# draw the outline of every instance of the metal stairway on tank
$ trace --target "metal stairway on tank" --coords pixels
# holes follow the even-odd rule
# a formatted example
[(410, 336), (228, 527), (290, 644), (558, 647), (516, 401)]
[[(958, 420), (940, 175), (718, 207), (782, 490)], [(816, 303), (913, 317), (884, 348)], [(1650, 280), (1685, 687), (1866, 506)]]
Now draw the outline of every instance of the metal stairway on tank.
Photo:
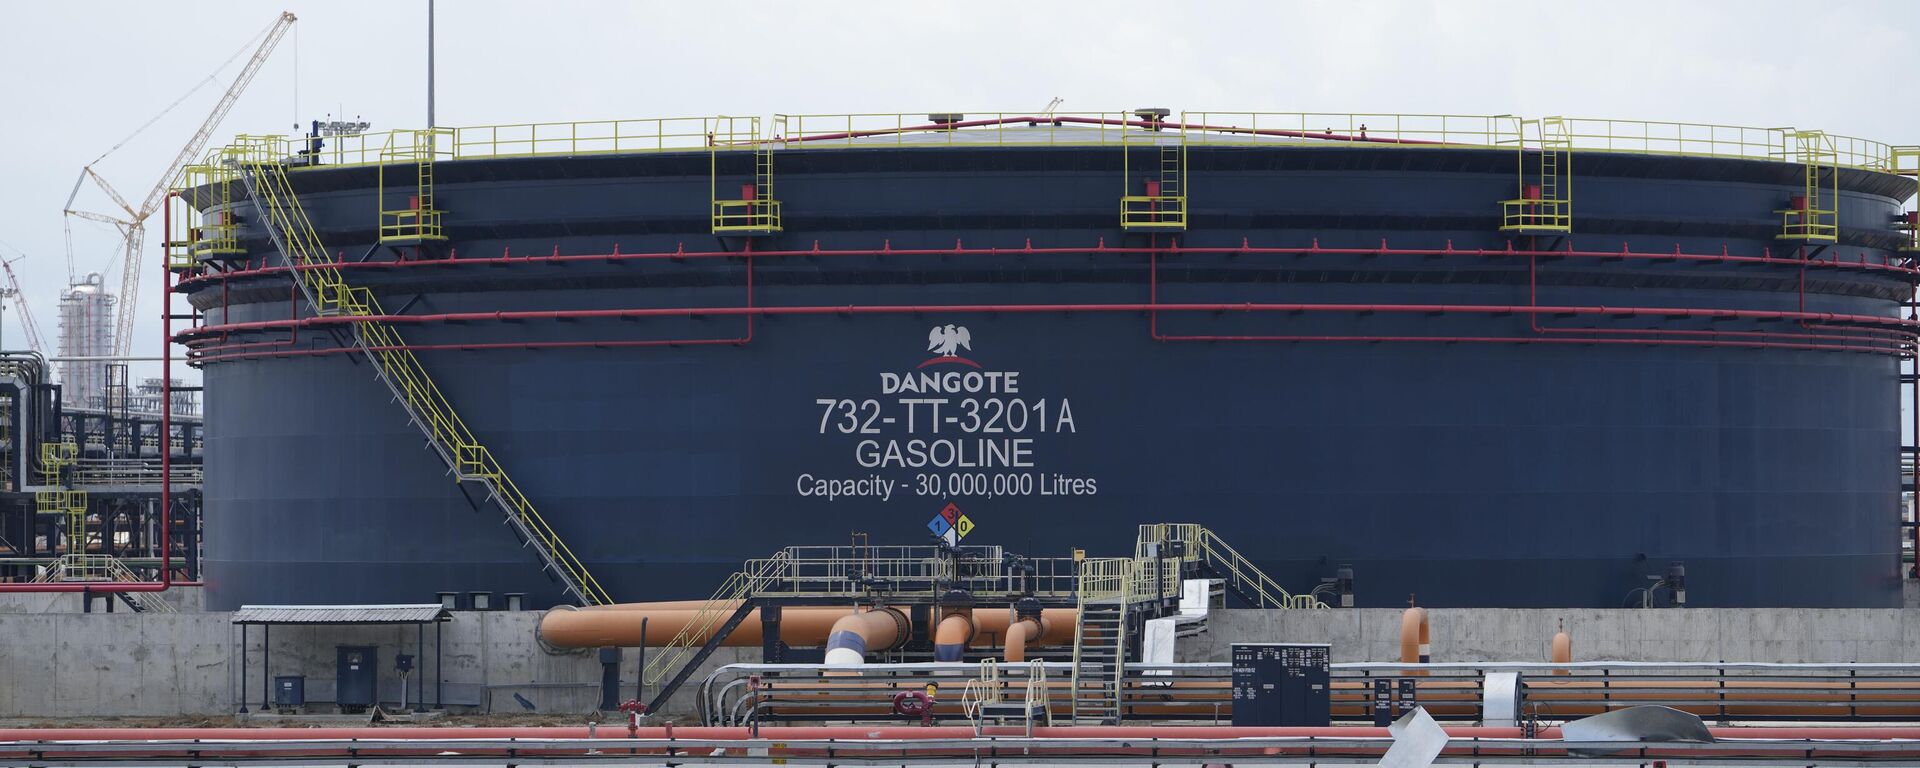
[[(371, 320), (351, 323), (351, 339), (459, 483), (475, 484), (505, 512), (505, 520), (574, 598), (587, 605), (607, 604), (611, 599), (506, 473), (505, 469), (462, 420), (396, 329), (387, 323)], [(336, 267), (300, 204), (285, 171), (291, 148), (284, 137), (242, 137), (233, 145), (218, 151), (217, 165), (231, 168), (259, 215), (262, 226), (290, 269), (288, 274), (317, 315), (375, 317), (387, 314), (371, 290), (350, 286)]]
[(1179, 559), (1196, 564), (1222, 581), (1224, 588), (1239, 598), (1249, 607), (1261, 609), (1317, 609), (1329, 607), (1311, 594), (1294, 595), (1207, 527), (1191, 523), (1141, 525), (1137, 547), (1142, 557), (1149, 545), (1164, 545), (1176, 542), (1184, 549)]
[(1082, 601), (1076, 622), (1072, 674), (1072, 715), (1074, 724), (1118, 724), (1120, 719), (1120, 687), (1126, 652), (1125, 636), (1127, 602), (1124, 596)]

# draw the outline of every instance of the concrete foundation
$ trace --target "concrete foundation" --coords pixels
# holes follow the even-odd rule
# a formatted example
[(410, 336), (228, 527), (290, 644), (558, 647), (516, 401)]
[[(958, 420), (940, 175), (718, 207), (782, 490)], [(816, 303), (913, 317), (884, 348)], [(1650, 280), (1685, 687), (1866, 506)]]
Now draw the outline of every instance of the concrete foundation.
[[(332, 696), (336, 644), (379, 646), (382, 700), (397, 706), (400, 691), (391, 666), (395, 653), (416, 653), (414, 627), (274, 627), (269, 662), (261, 628), (249, 629), (242, 688), (240, 633), (228, 613), (27, 613), (30, 609), (78, 611), (76, 596), (7, 596), (0, 613), (0, 718), (224, 715), (258, 708), (271, 697), (264, 675), (305, 675), (309, 702), (328, 702)], [(1431, 609), (1434, 661), (1546, 660), (1547, 643), (1562, 621), (1572, 636), (1576, 660), (1839, 662), (1920, 662), (1920, 610), (1835, 609), (1671, 610), (1559, 610)], [(533, 637), (541, 613), (529, 612), (461, 612), (442, 627), (440, 669), (434, 668), (434, 627), (430, 627), (408, 701), (441, 702), (459, 711), (586, 715), (600, 703), (598, 652), (547, 653)], [(1337, 662), (1397, 660), (1400, 611), (1388, 609), (1307, 611), (1216, 610), (1207, 633), (1180, 641), (1175, 657), (1183, 661), (1223, 661), (1235, 641), (1331, 642)], [(712, 667), (760, 658), (758, 648), (724, 648), (690, 679), (697, 683)], [(622, 700), (633, 697), (638, 654), (627, 648), (622, 656)], [(669, 705), (668, 715), (691, 711), (691, 685)]]

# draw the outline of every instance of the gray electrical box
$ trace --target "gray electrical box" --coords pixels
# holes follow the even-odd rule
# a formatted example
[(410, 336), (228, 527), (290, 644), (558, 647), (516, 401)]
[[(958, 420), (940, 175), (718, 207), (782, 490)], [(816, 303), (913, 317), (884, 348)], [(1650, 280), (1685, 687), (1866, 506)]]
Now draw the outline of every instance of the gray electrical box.
[(377, 646), (336, 646), (336, 702), (343, 712), (358, 712), (375, 705), (377, 696), (377, 677), (378, 671)]
[(1232, 672), (1232, 725), (1239, 727), (1317, 727), (1330, 725), (1330, 646), (1326, 644), (1234, 643), (1231, 650)]

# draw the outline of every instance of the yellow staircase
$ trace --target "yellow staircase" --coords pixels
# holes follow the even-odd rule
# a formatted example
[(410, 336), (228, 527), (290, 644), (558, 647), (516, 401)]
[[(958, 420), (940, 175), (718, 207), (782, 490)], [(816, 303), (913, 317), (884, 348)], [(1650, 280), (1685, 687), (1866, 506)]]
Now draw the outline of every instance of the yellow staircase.
[(1570, 127), (1563, 117), (1521, 121), (1516, 139), (1519, 193), (1517, 198), (1499, 201), (1503, 211), (1500, 231), (1518, 234), (1566, 234), (1571, 232), (1571, 183), (1573, 142)]
[(656, 711), (734, 628), (738, 626), (752, 609), (748, 599), (782, 577), (791, 562), (788, 553), (783, 550), (772, 557), (748, 561), (742, 570), (731, 575), (696, 611), (695, 615), (664, 645), (650, 652), (639, 674), (644, 685), (659, 685), (664, 679), (667, 684), (659, 688), (655, 700), (649, 704), (649, 711)]
[[(610, 597), (511, 479), (504, 468), (465, 424), (395, 328), (381, 321), (353, 322), (353, 340), (459, 482), (476, 484), (505, 512), (506, 520), (576, 600), (588, 605), (609, 604)], [(284, 137), (243, 136), (222, 151), (222, 162), (231, 166), (260, 216), (267, 234), (288, 264), (317, 268), (290, 270), (295, 282), (316, 313), (327, 316), (379, 316), (387, 313), (371, 290), (350, 286), (333, 263), (297, 198), (286, 174), (290, 146)]]
[[(759, 117), (720, 117), (709, 119), (707, 131), (710, 167), (711, 229), (713, 234), (756, 236), (782, 232), (781, 204), (773, 195), (773, 154), (776, 143), (761, 134)], [(753, 162), (753, 185), (738, 198), (721, 199), (721, 161), (741, 151), (751, 151)]]
[(1831, 137), (1819, 130), (1791, 130), (1784, 133), (1790, 145), (1782, 152), (1803, 167), (1801, 193), (1785, 208), (1774, 211), (1783, 218), (1780, 238), (1813, 243), (1837, 243), (1838, 164), (1839, 154)]

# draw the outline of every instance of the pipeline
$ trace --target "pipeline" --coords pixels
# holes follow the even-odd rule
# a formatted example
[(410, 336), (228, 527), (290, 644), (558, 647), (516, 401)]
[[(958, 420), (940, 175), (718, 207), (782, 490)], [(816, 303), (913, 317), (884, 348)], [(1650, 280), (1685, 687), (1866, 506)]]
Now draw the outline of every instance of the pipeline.
[[(28, 728), (0, 728), (0, 747), (10, 743), (41, 741), (127, 741), (194, 740), (303, 741), (325, 739), (495, 739), (540, 738), (546, 739), (629, 738), (627, 728), (550, 727), (334, 727)], [(1153, 726), (1035, 726), (1034, 736), (1100, 738), (1387, 737), (1387, 729), (1361, 726), (1296, 727)], [(760, 726), (758, 739), (815, 739), (884, 740), (967, 738), (975, 735), (972, 726), (901, 727), (891, 726)], [(1780, 738), (1920, 738), (1920, 727), (1894, 728), (1721, 728), (1714, 731), (1762, 731)], [(642, 726), (631, 738), (746, 739), (756, 735), (746, 726)], [(1461, 738), (1520, 738), (1520, 728), (1445, 726), (1450, 736)], [(1543, 730), (1543, 738), (1558, 738), (1557, 729)]]
[[(1413, 663), (1426, 664), (1431, 662), (1431, 637), (1429, 620), (1425, 609), (1420, 607), (1409, 607), (1403, 614), (1400, 625), (1400, 662), (1405, 663)], [(1426, 674), (1424, 670), (1415, 670), (1405, 673), (1411, 676), (1422, 676)]]
[[(589, 608), (557, 607), (545, 613), (535, 633), (543, 644), (560, 649), (641, 646), (641, 621), (648, 621), (649, 636), (657, 646), (659, 639), (673, 637), (706, 608), (703, 600), (678, 602), (617, 604)], [(786, 607), (781, 612), (781, 637), (794, 645), (826, 645), (835, 623), (848, 616), (852, 609), (836, 607)], [(975, 611), (971, 614), (973, 647), (983, 647), (1007, 636), (1011, 618), (1005, 611)], [(1076, 612), (1072, 608), (1050, 608), (1041, 612), (1047, 631), (1038, 638), (1038, 645), (1070, 645)], [(759, 646), (763, 640), (757, 608), (722, 643), (727, 646)], [(703, 644), (708, 636), (700, 634), (689, 641)], [(729, 613), (738, 604), (718, 606)]]
[[(1625, 247), (1617, 251), (1515, 249), (1510, 242), (1505, 249), (1457, 249), (1452, 247), (1403, 249), (1386, 247), (1354, 248), (1322, 247), (1317, 242), (1307, 247), (1252, 246), (1245, 241), (1238, 247), (1168, 245), (1152, 247), (1108, 246), (1103, 239), (1093, 247), (1010, 247), (906, 249), (885, 248), (837, 249), (796, 249), (753, 251), (751, 255), (761, 258), (964, 256), (1139, 255), (1234, 255), (1478, 257), (1533, 258), (1537, 257), (1664, 262), (1688, 261), (1826, 268), (1848, 271), (1888, 272), (1911, 281), (1920, 278), (1920, 268), (1897, 265), (1890, 257), (1883, 262), (1824, 260), (1807, 261), (1776, 257), (1767, 249), (1759, 256), (1733, 255), (1723, 247), (1721, 253), (1657, 252), (1633, 251)], [(686, 251), (684, 245), (673, 251), (623, 253), (618, 250), (597, 254), (544, 255), (454, 258), (440, 260), (339, 262), (297, 266), (297, 269), (371, 270), (564, 263), (618, 263), (622, 261), (720, 259), (740, 258), (746, 254), (740, 251)], [(177, 288), (189, 292), (199, 290), (202, 283), (274, 275), (289, 271), (286, 265), (263, 266), (208, 273), (181, 279)]]
[[(9, 583), (0, 584), (0, 593), (93, 593), (97, 594), (163, 592), (174, 586), (201, 586), (201, 582), (175, 582), (172, 577), (171, 556), (172, 549), (170, 489), (170, 410), (162, 407), (160, 446), (161, 461), (160, 580), (151, 582), (87, 582)], [(21, 410), (29, 415), (30, 424), (18, 425), (21, 429), (44, 429), (48, 424), (56, 427), (52, 404), (38, 394), (48, 378), (45, 360), (36, 353), (7, 353), (8, 357), (0, 359), (0, 377), (13, 378), (20, 383), (18, 396), (31, 404)], [(24, 453), (29, 440), (43, 440), (47, 435), (20, 435)], [(162, 403), (171, 403), (169, 391), (163, 390)], [(171, 371), (163, 364), (162, 378), (164, 382)], [(28, 468), (24, 459), (19, 466), (24, 471)]]
[[(197, 337), (239, 331), (270, 330), (361, 322), (406, 324), (490, 321), (594, 319), (630, 319), (656, 317), (749, 316), (958, 313), (1147, 312), (1155, 319), (1154, 339), (1165, 341), (1276, 341), (1553, 343), (1731, 347), (1859, 352), (1900, 355), (1910, 354), (1908, 345), (1876, 346), (1892, 342), (1864, 338), (1867, 344), (1799, 343), (1708, 339), (1570, 338), (1486, 336), (1351, 336), (1329, 335), (1277, 336), (1255, 335), (1168, 336), (1157, 332), (1158, 312), (1350, 312), (1598, 315), (1616, 317), (1651, 315), (1698, 319), (1807, 320), (1885, 327), (1905, 334), (1920, 326), (1920, 322), (1868, 315), (1753, 310), (1604, 307), (1414, 304), (1126, 303), (1083, 304), (794, 306), (764, 307), (642, 308), (599, 310), (496, 311), (423, 315), (329, 316), (248, 322), (202, 327), (176, 335), (177, 342), (190, 345)], [(571, 347), (668, 346), (741, 343), (738, 339), (638, 340), (411, 345), (391, 349), (430, 350)], [(196, 348), (194, 360), (202, 364), (229, 360), (358, 352), (357, 347), (222, 354), (219, 345)]]
[(907, 616), (899, 610), (887, 607), (877, 607), (871, 610), (844, 616), (835, 622), (830, 629), (826, 644), (824, 662), (831, 665), (864, 665), (867, 653), (889, 650), (903, 643), (909, 635), (911, 623)]
[(947, 609), (937, 625), (934, 636), (935, 652), (935, 660), (941, 662), (958, 662), (963, 660), (965, 648), (974, 641), (976, 630), (971, 608)]
[[(1559, 631), (1552, 638), (1550, 644), (1550, 661), (1558, 663), (1572, 663), (1572, 643), (1571, 638), (1564, 628), (1564, 621), (1562, 621)], [(1552, 671), (1555, 676), (1563, 676), (1570, 675), (1570, 670), (1565, 668), (1558, 668)]]
[(1050, 632), (1051, 626), (1044, 614), (1017, 617), (1007, 630), (1004, 651), (1004, 660), (1010, 663), (1026, 661), (1026, 650), (1029, 644), (1038, 645), (1040, 639)]

